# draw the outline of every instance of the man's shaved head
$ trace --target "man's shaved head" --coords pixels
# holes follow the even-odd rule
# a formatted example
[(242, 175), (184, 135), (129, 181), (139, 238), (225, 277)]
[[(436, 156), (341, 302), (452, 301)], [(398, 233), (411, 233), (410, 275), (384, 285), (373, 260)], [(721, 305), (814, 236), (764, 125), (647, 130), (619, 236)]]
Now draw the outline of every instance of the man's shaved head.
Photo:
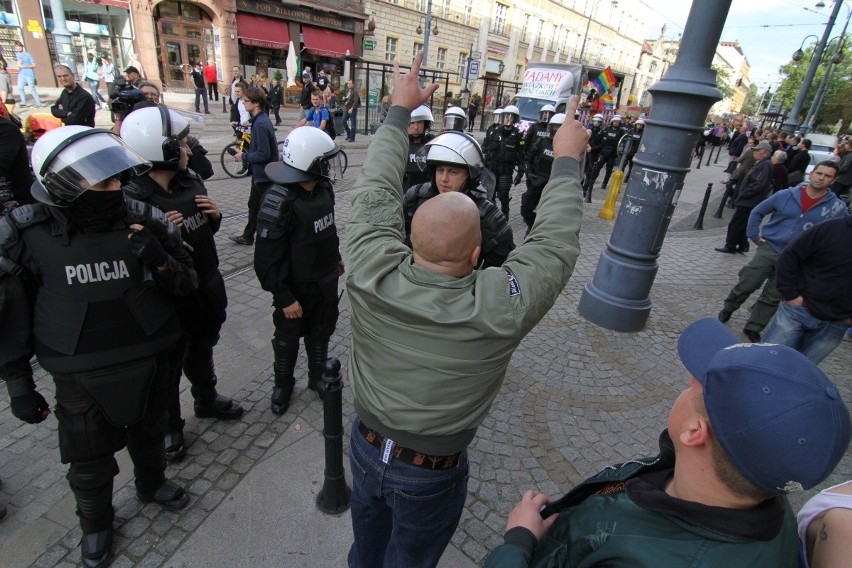
[[(477, 262), (481, 237), (478, 208), (471, 198), (458, 192), (451, 192), (438, 195), (424, 202), (417, 210), (412, 220), (411, 239), (416, 264), (421, 264), (435, 271), (460, 276), (470, 274), (475, 267)], [(472, 256), (476, 248), (476, 257)]]

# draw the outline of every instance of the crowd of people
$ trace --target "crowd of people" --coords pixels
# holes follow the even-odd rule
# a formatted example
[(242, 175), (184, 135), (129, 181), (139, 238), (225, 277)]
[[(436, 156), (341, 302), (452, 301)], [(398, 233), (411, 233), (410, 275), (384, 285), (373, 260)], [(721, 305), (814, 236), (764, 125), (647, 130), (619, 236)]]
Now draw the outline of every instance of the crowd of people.
[[(251, 169), (248, 225), (232, 242), (254, 246), (254, 270), (273, 307), (271, 413), (286, 414), (294, 392), (300, 341), (305, 345), (308, 389), (317, 390), (338, 316), (338, 284), (343, 276), (351, 305), (351, 343), (348, 379), (355, 399), (349, 453), (352, 472), (350, 567), (436, 566), (460, 522), (468, 491), (468, 449), (500, 389), (513, 353), (561, 295), (579, 257), (583, 202), (603, 169), (605, 187), (618, 159), (626, 168), (639, 148), (645, 120), (626, 128), (618, 114), (605, 127), (599, 114), (587, 126), (577, 121), (577, 96), (560, 108), (544, 106), (535, 124), (522, 132), (518, 107), (499, 108), (481, 146), (467, 131), (477, 112), (445, 113), (440, 134), (430, 132), (435, 121), (427, 103), (439, 85), (420, 84), (421, 53), (405, 75), (396, 64), (388, 109), (352, 190), (345, 251), (340, 250), (331, 173), (341, 152), (329, 127), (333, 87), (324, 72), (303, 74), (302, 118), (278, 146), (270, 112), (272, 90), (243, 80), (237, 66), (230, 87), (233, 123), (251, 129), (250, 146), (233, 157)], [(166, 463), (186, 457), (179, 386), (182, 375), (190, 382), (195, 417), (237, 421), (245, 413), (240, 403), (218, 393), (213, 354), (227, 316), (227, 295), (214, 239), (223, 215), (204, 185), (214, 170), (184, 116), (160, 103), (160, 90), (128, 66), (127, 83), (140, 92), (140, 101), (116, 108), (113, 132), (92, 128), (97, 92), (84, 92), (70, 68), (55, 66), (63, 92), (53, 109), (67, 124), (44, 134), (31, 150), (32, 177), (5, 180), (12, 189), (0, 225), (0, 369), (15, 417), (34, 425), (56, 415), (60, 451), (82, 529), (81, 562), (91, 568), (108, 566), (113, 559), (113, 480), (118, 471), (115, 452), (129, 449), (138, 500), (178, 511), (191, 503), (187, 491), (166, 477)], [(660, 434), (658, 455), (608, 467), (557, 500), (530, 489), (509, 515), (503, 544), (490, 554), (485, 566), (588, 566), (609, 563), (637, 566), (795, 566), (799, 555), (816, 568), (848, 551), (848, 542), (829, 538), (828, 523), (851, 508), (848, 484), (826, 490), (800, 512), (798, 529), (785, 494), (821, 484), (845, 455), (852, 435), (849, 413), (834, 384), (817, 366), (852, 324), (852, 258), (843, 239), (852, 235), (846, 203), (831, 191), (844, 160), (820, 162), (805, 183), (763, 191), (776, 177), (771, 157), (778, 139), (751, 142), (752, 163), (743, 173), (725, 252), (746, 252), (749, 241), (758, 247), (717, 317), (700, 319), (683, 330), (676, 350), (690, 378)], [(753, 343), (741, 343), (724, 325), (748, 296), (767, 282), (744, 332)], [(528, 230), (517, 244), (509, 224), (509, 189), (527, 178), (520, 211)], [(347, 139), (354, 141), (359, 92), (351, 80), (342, 101)], [(33, 355), (54, 380), (57, 400), (51, 405), (37, 390), (31, 363)], [(197, 111), (214, 96), (204, 65), (193, 66)], [(783, 298), (784, 304), (760, 343), (760, 333)]]

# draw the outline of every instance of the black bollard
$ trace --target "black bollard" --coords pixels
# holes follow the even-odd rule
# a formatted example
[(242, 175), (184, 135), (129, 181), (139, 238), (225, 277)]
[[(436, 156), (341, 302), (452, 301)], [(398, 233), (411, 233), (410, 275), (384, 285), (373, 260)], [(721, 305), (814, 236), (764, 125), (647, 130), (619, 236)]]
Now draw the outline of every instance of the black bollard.
[(707, 160), (705, 165), (708, 166), (710, 165), (711, 157), (712, 159), (713, 151), (714, 147), (711, 145), (710, 144), (709, 151), (707, 154)]
[(717, 210), (714, 214), (714, 218), (722, 219), (724, 207), (726, 202), (731, 196), (733, 192), (733, 187), (729, 181), (726, 185), (724, 194), (722, 199)]
[(327, 358), (324, 365), (322, 380), (319, 386), (323, 402), (324, 412), (325, 464), (325, 476), (323, 488), (318, 495), (316, 501), (317, 506), (324, 514), (340, 514), (349, 509), (351, 490), (346, 482), (343, 461), (342, 388), (342, 380), (340, 374), (340, 362), (335, 358)]
[(227, 112), (226, 107), (226, 101), (224, 95), (222, 98), (222, 107), (223, 107), (222, 111), (223, 113)]
[(693, 226), (694, 229), (699, 230), (703, 230), (703, 222), (704, 216), (706, 212), (710, 198), (712, 189), (712, 183), (708, 183), (700, 210), (698, 218), (696, 222)]
[(714, 159), (714, 164), (718, 164), (718, 160), (722, 150), (722, 146), (721, 143), (718, 147), (718, 149), (715, 160)]
[(701, 167), (703, 156), (703, 152), (697, 151), (697, 156), (698, 160), (697, 162), (696, 169), (700, 169)]

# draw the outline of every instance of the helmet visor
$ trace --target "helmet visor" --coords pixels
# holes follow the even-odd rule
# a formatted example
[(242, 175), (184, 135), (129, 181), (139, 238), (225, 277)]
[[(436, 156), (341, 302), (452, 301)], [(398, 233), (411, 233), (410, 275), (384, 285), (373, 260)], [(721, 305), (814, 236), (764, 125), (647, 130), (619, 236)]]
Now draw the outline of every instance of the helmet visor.
[(444, 116), (443, 123), (443, 130), (464, 131), (466, 126), (466, 119), (457, 115), (448, 114)]
[[(94, 185), (127, 172), (133, 176), (138, 176), (150, 169), (150, 163), (129, 148), (119, 143), (103, 146), (83, 156), (72, 146), (63, 151), (51, 161), (48, 170), (43, 176), (43, 183), (52, 195), (64, 201), (71, 202)], [(103, 145), (103, 138), (98, 137), (99, 142)]]

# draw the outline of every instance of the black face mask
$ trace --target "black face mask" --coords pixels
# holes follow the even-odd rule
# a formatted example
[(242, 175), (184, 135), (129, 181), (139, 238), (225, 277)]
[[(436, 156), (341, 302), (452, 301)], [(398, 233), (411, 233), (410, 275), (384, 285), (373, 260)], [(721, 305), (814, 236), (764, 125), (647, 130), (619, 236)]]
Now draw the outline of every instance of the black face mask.
[(126, 211), (126, 203), (123, 191), (86, 191), (73, 202), (70, 209), (71, 219), (76, 227), (84, 232), (97, 232), (111, 229), (119, 221), (124, 218)]

